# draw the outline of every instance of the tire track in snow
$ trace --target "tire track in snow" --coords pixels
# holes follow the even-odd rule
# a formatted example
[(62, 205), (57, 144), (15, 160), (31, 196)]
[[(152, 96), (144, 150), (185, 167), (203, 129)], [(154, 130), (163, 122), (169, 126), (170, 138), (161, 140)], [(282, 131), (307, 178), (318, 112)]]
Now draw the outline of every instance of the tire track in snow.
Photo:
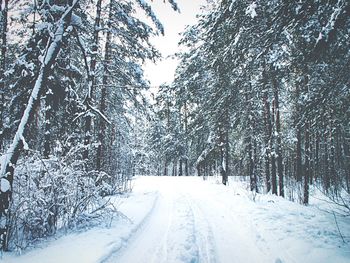
[[(232, 208), (223, 202), (213, 199), (208, 199), (205, 192), (201, 189), (197, 191), (182, 185), (174, 185), (165, 189), (159, 189), (152, 208), (145, 217), (121, 243), (116, 242), (115, 249), (100, 262), (106, 263), (110, 262), (133, 263), (205, 263), (228, 262), (258, 262), (259, 258), (266, 258), (261, 248), (262, 244), (257, 241), (256, 231), (253, 231), (248, 222), (242, 222), (242, 218), (234, 212)], [(270, 258), (272, 263), (277, 258)]]
[(196, 263), (201, 262), (199, 255), (198, 243), (196, 239), (197, 230), (195, 227), (195, 220), (193, 211), (187, 199), (184, 195), (176, 193), (160, 193), (157, 197), (153, 207), (142, 222), (136, 227), (129, 236), (123, 239), (121, 245), (116, 245), (116, 248), (103, 259), (100, 261), (101, 263), (118, 262), (134, 263), (138, 262), (169, 263), (167, 262), (178, 263)]
[[(152, 262), (158, 263), (167, 262), (168, 255), (167, 246), (167, 242), (169, 234), (170, 228), (171, 223), (172, 225), (173, 215), (173, 208), (169, 210), (168, 221), (165, 233), (164, 233), (161, 244), (158, 248), (156, 253), (153, 256)], [(172, 208), (174, 205), (174, 203), (172, 203)]]
[(178, 262), (195, 263), (199, 262), (199, 252), (197, 244), (196, 235), (195, 220), (193, 212), (185, 196), (181, 194), (173, 199), (173, 214), (171, 222), (169, 226), (169, 234), (167, 238), (166, 244), (167, 250), (167, 258), (165, 262)]
[(216, 247), (213, 241), (214, 239), (213, 232), (208, 220), (205, 215), (205, 214), (200, 207), (197, 202), (198, 202), (195, 198), (191, 197), (187, 194), (186, 199), (187, 197), (187, 202), (191, 208), (195, 221), (195, 231), (197, 234), (197, 244), (199, 251), (199, 262), (208, 263), (217, 263), (216, 257), (217, 259)]
[(201, 195), (195, 197), (197, 206), (207, 219), (209, 226), (212, 230), (212, 239), (217, 245), (215, 259), (220, 262), (243, 262), (250, 263), (261, 262), (258, 260), (262, 258), (262, 252), (256, 247), (255, 238), (253, 239), (250, 232), (246, 229), (241, 227), (243, 222), (236, 216), (232, 214), (230, 210), (226, 207), (224, 203), (212, 199), (208, 199)]
[(139, 235), (149, 222), (152, 215), (157, 208), (159, 201), (159, 193), (157, 192), (155, 197), (151, 208), (142, 220), (133, 228), (132, 229), (127, 236), (123, 237), (122, 237), (111, 244), (111, 249), (107, 255), (102, 258), (99, 262), (102, 263), (112, 263), (116, 262), (117, 258), (121, 254), (127, 249), (128, 245), (138, 238)]

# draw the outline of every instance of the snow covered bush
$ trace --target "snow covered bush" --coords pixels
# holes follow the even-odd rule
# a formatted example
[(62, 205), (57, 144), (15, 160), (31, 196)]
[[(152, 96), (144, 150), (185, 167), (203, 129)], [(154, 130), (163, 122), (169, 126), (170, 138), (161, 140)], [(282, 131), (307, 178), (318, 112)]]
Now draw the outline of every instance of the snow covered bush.
[(108, 199), (104, 198), (104, 194), (112, 192), (112, 187), (108, 185), (107, 180), (100, 180), (107, 175), (98, 176), (94, 174), (84, 172), (81, 165), (77, 161), (69, 164), (64, 160), (57, 157), (52, 157), (49, 159), (41, 159), (38, 154), (34, 154), (22, 159), (16, 170), (13, 193), (13, 202), (10, 208), (10, 227), (9, 232), (10, 248), (23, 249), (34, 242), (38, 240), (54, 234), (59, 230), (67, 230), (73, 228), (87, 227), (100, 222), (100, 217), (112, 216), (111, 211), (113, 210), (109, 205)]

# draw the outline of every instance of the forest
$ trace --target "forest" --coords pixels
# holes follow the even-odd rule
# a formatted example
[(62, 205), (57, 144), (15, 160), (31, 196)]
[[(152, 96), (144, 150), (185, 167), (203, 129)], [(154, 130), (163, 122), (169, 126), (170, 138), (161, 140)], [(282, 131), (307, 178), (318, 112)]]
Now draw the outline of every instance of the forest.
[[(350, 212), (350, 1), (344, 0), (287, 1), (208, 0), (198, 17), (198, 22), (186, 29), (179, 44), (183, 49), (175, 55), (179, 61), (174, 81), (160, 86), (155, 95), (150, 93), (150, 84), (143, 72), (144, 62), (161, 60), (161, 55), (150, 40), (154, 36), (164, 34), (164, 27), (152, 8), (152, 0), (0, 0), (0, 184), (0, 238), (2, 251), (24, 249), (37, 240), (49, 236), (64, 228), (71, 229), (94, 219), (106, 217), (111, 212), (105, 197), (132, 191), (132, 178), (139, 175), (166, 176), (219, 176), (222, 184), (227, 185), (230, 177), (238, 176), (245, 181), (253, 193), (271, 193), (308, 206), (311, 187), (321, 190), (333, 202)], [(166, 7), (180, 13), (182, 8), (173, 0), (166, 0)]]

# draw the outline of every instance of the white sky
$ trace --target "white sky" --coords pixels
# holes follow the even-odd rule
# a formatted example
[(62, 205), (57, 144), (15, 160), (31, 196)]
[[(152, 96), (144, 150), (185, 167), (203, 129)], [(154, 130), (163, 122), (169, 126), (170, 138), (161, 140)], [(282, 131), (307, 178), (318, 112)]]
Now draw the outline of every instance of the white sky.
[(165, 35), (152, 38), (152, 42), (161, 53), (165, 59), (154, 64), (148, 61), (144, 67), (146, 78), (151, 82), (151, 86), (154, 87), (164, 83), (171, 83), (173, 80), (175, 71), (178, 61), (166, 57), (172, 55), (179, 50), (178, 43), (181, 38), (179, 34), (185, 30), (186, 25), (192, 25), (197, 21), (196, 16), (200, 11), (200, 6), (205, 4), (206, 0), (176, 0), (180, 9), (181, 13), (173, 11), (168, 1), (158, 0), (153, 0), (152, 6), (156, 15), (162, 23), (165, 29)]

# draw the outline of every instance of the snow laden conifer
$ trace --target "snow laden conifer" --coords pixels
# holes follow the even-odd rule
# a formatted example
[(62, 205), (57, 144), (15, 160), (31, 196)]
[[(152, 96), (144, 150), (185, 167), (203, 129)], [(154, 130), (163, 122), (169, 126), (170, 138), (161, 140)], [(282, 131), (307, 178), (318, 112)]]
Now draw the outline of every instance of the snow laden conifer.
[[(349, 143), (348, 123), (349, 117), (346, 110), (349, 105), (347, 68), (349, 42), (346, 29), (349, 23), (349, 3), (341, 0), (324, 5), (322, 1), (297, 3), (278, 1), (267, 2), (235, 1), (220, 1), (212, 4), (199, 18), (199, 22), (185, 32), (182, 44), (190, 48), (180, 55), (181, 62), (177, 70), (177, 76), (173, 85), (177, 91), (172, 100), (191, 103), (188, 125), (191, 143), (188, 150), (192, 169), (196, 166), (198, 175), (220, 174), (222, 161), (222, 149), (228, 144), (228, 170), (230, 174), (245, 175), (249, 178), (250, 190), (255, 191), (266, 191), (307, 204), (309, 200), (309, 184), (317, 184), (331, 197), (342, 203), (349, 190), (349, 176), (345, 171), (349, 165), (348, 153)], [(343, 197), (339, 197), (341, 191)]]

